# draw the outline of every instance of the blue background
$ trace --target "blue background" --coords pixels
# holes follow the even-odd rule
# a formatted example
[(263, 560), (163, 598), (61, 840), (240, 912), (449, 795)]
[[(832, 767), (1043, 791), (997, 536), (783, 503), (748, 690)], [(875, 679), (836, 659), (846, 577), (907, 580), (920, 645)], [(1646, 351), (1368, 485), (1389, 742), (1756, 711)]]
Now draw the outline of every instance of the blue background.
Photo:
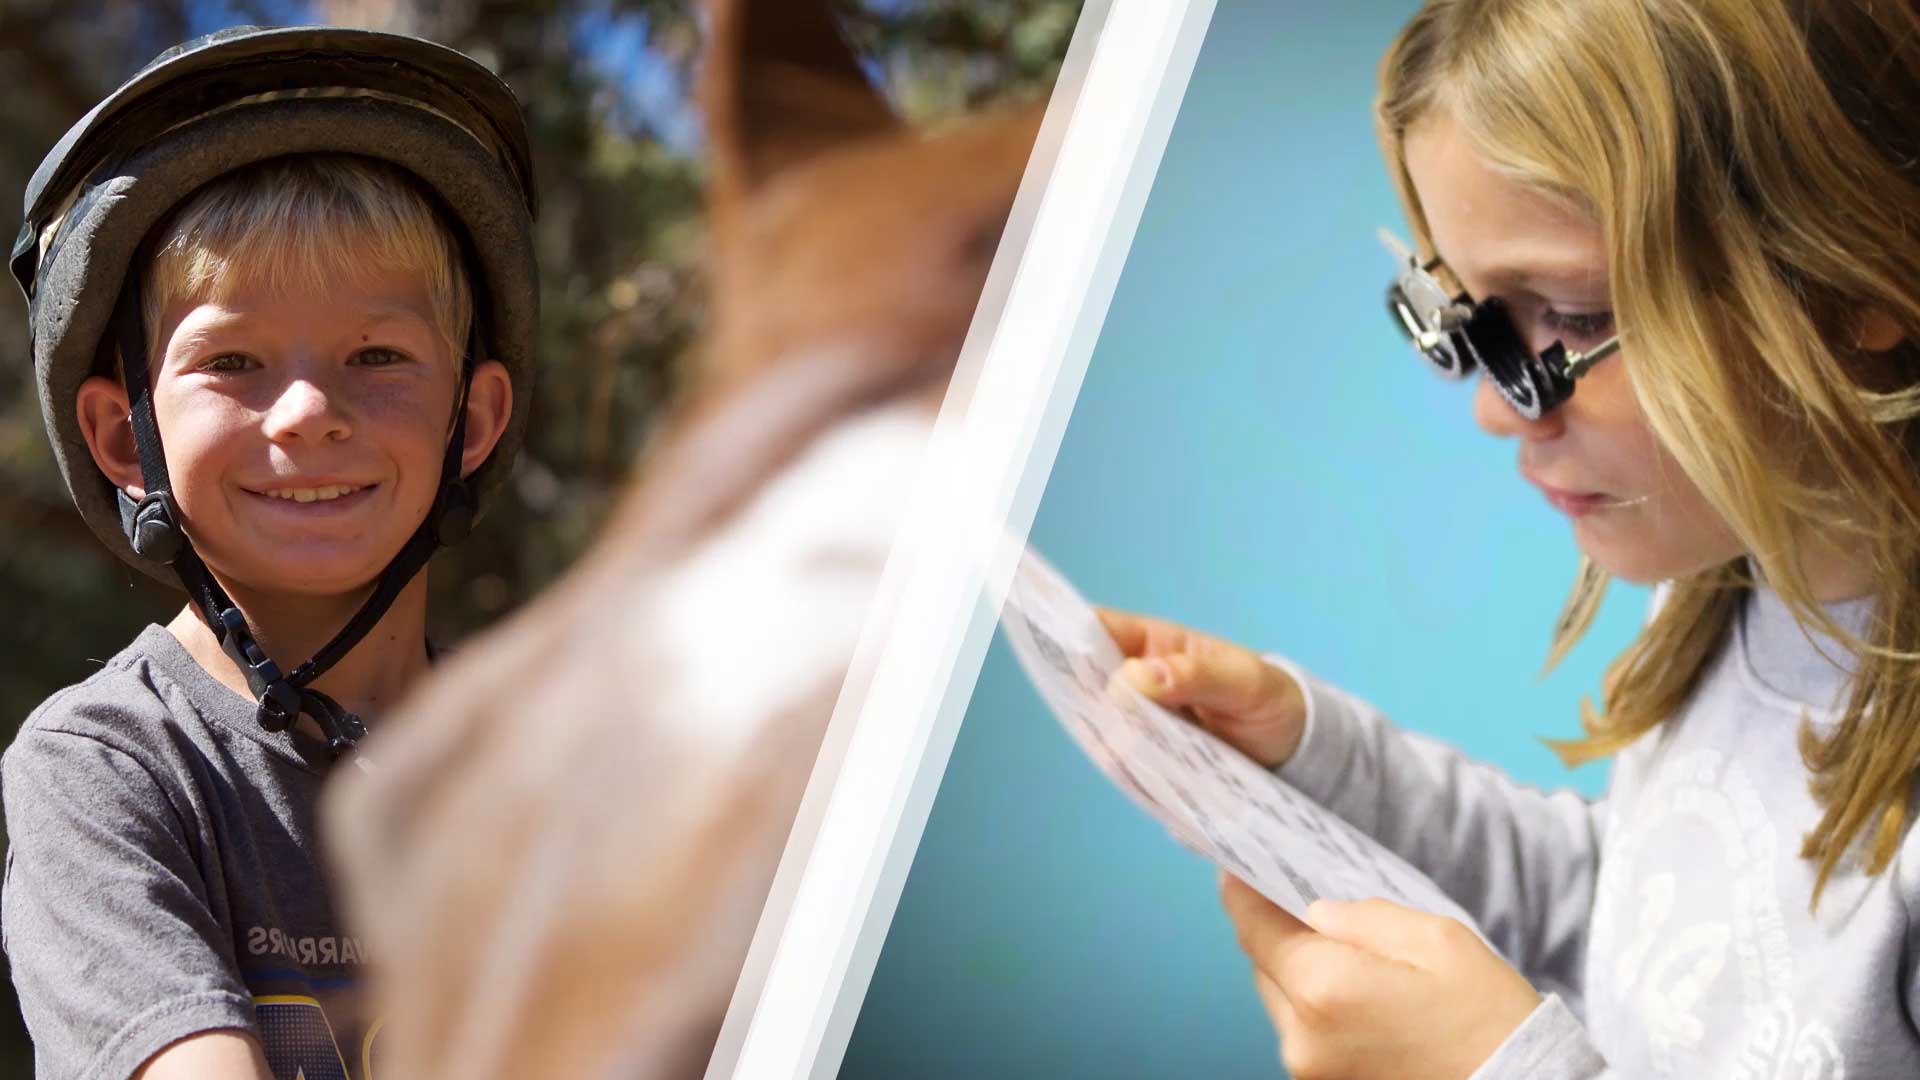
[[(1406, 233), (1372, 133), (1370, 111), (1377, 61), (1413, 0), (1364, 0), (1338, 5), (1221, 0), (1205, 42), (1039, 510), (1031, 540), (1098, 602), (1165, 615), (1262, 649), (1278, 651), (1374, 701), (1404, 726), (1436, 734), (1532, 783), (1601, 791), (1603, 766), (1569, 773), (1537, 738), (1577, 733), (1577, 706), (1643, 615), (1646, 590), (1617, 584), (1593, 632), (1553, 676), (1536, 678), (1577, 561), (1568, 524), (1517, 476), (1514, 444), (1489, 439), (1470, 423), (1469, 388), (1428, 374), (1391, 327), (1381, 299), (1391, 264), (1372, 234), (1382, 223)], [(1280, 1075), (1274, 1036), (1218, 904), (1213, 873), (1110, 787), (1062, 732), (996, 638), (962, 727), (844, 1062), (843, 1077), (1223, 1077)]]

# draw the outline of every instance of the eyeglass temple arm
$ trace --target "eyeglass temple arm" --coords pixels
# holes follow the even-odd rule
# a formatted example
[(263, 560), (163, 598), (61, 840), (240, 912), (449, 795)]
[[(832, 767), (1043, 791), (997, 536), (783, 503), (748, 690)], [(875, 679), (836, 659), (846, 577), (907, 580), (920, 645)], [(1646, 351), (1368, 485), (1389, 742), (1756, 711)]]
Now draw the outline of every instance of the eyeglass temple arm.
[(1563, 354), (1562, 367), (1565, 375), (1570, 379), (1575, 379), (1585, 374), (1595, 364), (1618, 351), (1621, 340), (1616, 336), (1601, 344), (1591, 351), (1584, 353), (1576, 352), (1566, 353), (1563, 346), (1556, 344), (1555, 348), (1561, 350)]

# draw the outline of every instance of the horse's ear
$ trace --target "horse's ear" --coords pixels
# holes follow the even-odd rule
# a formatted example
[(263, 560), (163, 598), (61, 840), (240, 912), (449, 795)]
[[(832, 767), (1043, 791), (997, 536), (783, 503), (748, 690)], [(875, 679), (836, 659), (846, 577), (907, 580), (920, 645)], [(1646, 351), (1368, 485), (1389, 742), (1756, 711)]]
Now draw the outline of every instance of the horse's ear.
[(710, 24), (702, 90), (704, 124), (712, 168), (712, 196), (720, 207), (742, 198), (776, 174), (838, 143), (895, 129), (900, 125), (887, 103), (867, 79), (824, 0), (708, 0)]

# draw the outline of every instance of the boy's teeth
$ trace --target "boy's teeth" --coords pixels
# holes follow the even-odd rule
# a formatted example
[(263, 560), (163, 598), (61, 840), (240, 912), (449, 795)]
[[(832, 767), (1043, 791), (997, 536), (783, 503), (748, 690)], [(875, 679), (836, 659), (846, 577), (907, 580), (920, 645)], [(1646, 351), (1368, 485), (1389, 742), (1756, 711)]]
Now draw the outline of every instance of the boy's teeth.
[(316, 488), (284, 489), (275, 489), (266, 493), (271, 497), (296, 501), (302, 503), (331, 500), (360, 490), (358, 486), (344, 485), (329, 485)]

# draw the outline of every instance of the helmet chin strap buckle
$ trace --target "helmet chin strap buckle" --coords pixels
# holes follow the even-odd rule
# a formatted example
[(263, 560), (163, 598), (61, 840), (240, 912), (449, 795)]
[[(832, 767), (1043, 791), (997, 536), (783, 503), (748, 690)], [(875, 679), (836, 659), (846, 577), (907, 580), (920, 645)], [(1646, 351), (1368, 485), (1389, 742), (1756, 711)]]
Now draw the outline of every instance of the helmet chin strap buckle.
[(314, 716), (322, 730), (331, 751), (336, 757), (356, 748), (356, 744), (367, 735), (366, 726), (361, 719), (342, 707), (326, 694), (310, 689), (302, 692), (302, 699), (309, 713)]
[(273, 660), (265, 654), (251, 634), (239, 609), (229, 606), (218, 611), (221, 644), (228, 655), (241, 669), (258, 702), (257, 719), (262, 728), (270, 732), (281, 732), (292, 726), (302, 710), (301, 694), (285, 677)]
[(172, 564), (181, 552), (183, 535), (176, 506), (168, 490), (147, 491), (137, 502), (123, 491), (118, 493), (123, 530), (136, 554), (147, 560), (163, 565)]

